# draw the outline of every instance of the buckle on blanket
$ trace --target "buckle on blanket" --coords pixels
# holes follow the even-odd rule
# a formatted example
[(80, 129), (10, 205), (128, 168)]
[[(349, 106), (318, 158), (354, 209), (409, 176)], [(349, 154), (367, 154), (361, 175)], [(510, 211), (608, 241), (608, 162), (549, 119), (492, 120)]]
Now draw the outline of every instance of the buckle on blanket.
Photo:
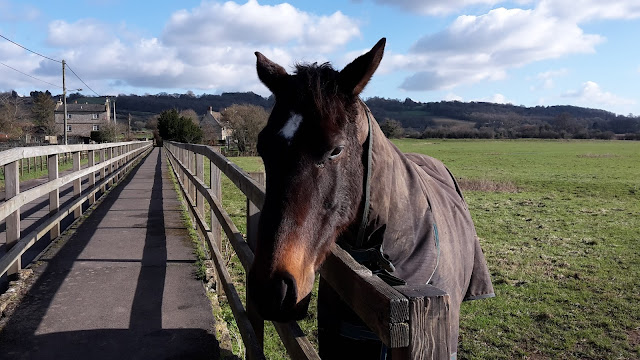
[(380, 245), (376, 248), (360, 249), (355, 249), (347, 244), (341, 244), (344, 250), (346, 251), (359, 263), (370, 269), (373, 273), (379, 277), (388, 284), (392, 286), (405, 285), (406, 281), (390, 274), (395, 271), (395, 267), (385, 254), (384, 256)]

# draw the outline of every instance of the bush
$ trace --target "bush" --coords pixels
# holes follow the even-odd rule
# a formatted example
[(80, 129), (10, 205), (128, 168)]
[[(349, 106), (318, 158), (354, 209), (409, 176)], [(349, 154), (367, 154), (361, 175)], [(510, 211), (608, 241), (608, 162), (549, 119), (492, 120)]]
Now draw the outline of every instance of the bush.
[(379, 126), (387, 138), (401, 138), (404, 134), (404, 130), (402, 125), (399, 121), (392, 119), (386, 118)]
[(158, 119), (158, 133), (163, 140), (168, 140), (186, 143), (198, 143), (202, 140), (203, 134), (201, 129), (189, 118), (179, 115), (176, 109), (170, 109), (172, 110), (167, 110), (161, 113)]

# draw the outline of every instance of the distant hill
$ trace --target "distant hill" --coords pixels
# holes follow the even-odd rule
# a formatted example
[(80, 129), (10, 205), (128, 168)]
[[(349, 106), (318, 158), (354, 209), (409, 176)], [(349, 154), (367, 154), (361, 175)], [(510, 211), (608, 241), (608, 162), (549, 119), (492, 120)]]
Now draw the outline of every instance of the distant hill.
[[(611, 138), (616, 134), (625, 134), (621, 138), (640, 139), (640, 116), (630, 116), (617, 115), (609, 111), (566, 105), (530, 107), (482, 102), (443, 101), (422, 103), (414, 101), (409, 98), (403, 100), (372, 97), (365, 101), (378, 121), (394, 120), (400, 123), (405, 130), (406, 135), (417, 137), (429, 136), (448, 137), (488, 137), (507, 138), (530, 137), (557, 138)], [(118, 116), (123, 118), (130, 114), (139, 121), (172, 108), (180, 110), (192, 109), (199, 114), (204, 114), (211, 105), (216, 112), (234, 104), (251, 104), (261, 106), (268, 110), (273, 106), (274, 97), (265, 98), (251, 92), (236, 92), (217, 95), (172, 94), (162, 93), (154, 95), (120, 95), (115, 98)], [(104, 102), (104, 98), (83, 97), (79, 94), (71, 94), (68, 100), (82, 102)]]
[(446, 137), (492, 137), (508, 138), (531, 137), (554, 138), (612, 138), (614, 134), (625, 134), (621, 138), (640, 139), (640, 116), (622, 116), (607, 111), (566, 105), (529, 107), (481, 102), (446, 101), (422, 103), (414, 101), (408, 98), (403, 101), (373, 97), (365, 101), (378, 121), (397, 120), (411, 136)]

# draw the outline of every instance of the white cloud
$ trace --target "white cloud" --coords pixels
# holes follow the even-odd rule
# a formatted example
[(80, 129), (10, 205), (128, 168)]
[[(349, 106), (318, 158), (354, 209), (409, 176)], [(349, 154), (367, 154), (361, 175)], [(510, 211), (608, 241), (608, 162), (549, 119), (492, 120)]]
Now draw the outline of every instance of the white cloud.
[(460, 96), (451, 92), (450, 92), (445, 95), (444, 100), (449, 101), (463, 101), (463, 98)]
[(555, 86), (554, 79), (558, 77), (565, 76), (568, 72), (568, 70), (563, 68), (558, 70), (551, 70), (544, 72), (538, 73), (535, 78), (541, 83), (540, 87), (533, 86), (531, 90), (538, 90), (539, 88), (546, 89), (546, 90), (551, 89)]
[(538, 9), (527, 10), (498, 8), (480, 16), (461, 15), (444, 31), (422, 37), (413, 45), (410, 54), (398, 56), (393, 60), (396, 68), (416, 72), (405, 80), (401, 87), (408, 90), (422, 90), (449, 89), (462, 84), (467, 84), (485, 80), (505, 79), (508, 69), (543, 60), (556, 58), (572, 54), (595, 52), (595, 46), (604, 40), (600, 35), (586, 34), (576, 23), (555, 18)]
[[(47, 43), (52, 47), (51, 56), (65, 60), (97, 93), (118, 93), (123, 88), (139, 88), (164, 90), (183, 88), (210, 92), (229, 91), (252, 91), (268, 96), (268, 90), (259, 81), (255, 73), (255, 50), (286, 66), (306, 57), (315, 61), (324, 58), (354, 38), (361, 36), (358, 22), (338, 11), (327, 15), (318, 15), (302, 11), (286, 3), (271, 6), (259, 4), (257, 0), (250, 0), (245, 3), (204, 1), (195, 8), (175, 12), (167, 21), (160, 37), (140, 36), (123, 24), (110, 24), (87, 18), (71, 22), (56, 20), (48, 25)], [(48, 79), (59, 78), (60, 64), (34, 61), (30, 66), (20, 66), (21, 70)], [(24, 58), (24, 53), (14, 54), (3, 51), (6, 44), (0, 43), (0, 58)], [(22, 83), (16, 80), (1, 79), (0, 88), (18, 88)], [(67, 87), (85, 87), (70, 73), (67, 78)], [(15, 53), (17, 47), (7, 49)]]
[(490, 98), (489, 102), (501, 104), (505, 104), (511, 102), (506, 99), (506, 97), (502, 94), (496, 93)]
[(419, 13), (427, 15), (446, 15), (470, 6), (477, 5), (494, 5), (505, 0), (431, 0), (427, 1), (423, 0), (373, 0), (379, 4), (383, 4), (398, 7), (409, 12), (415, 13)]
[(507, 99), (505, 95), (498, 93), (496, 93), (489, 97), (485, 97), (474, 100), (472, 101), (485, 102), (501, 104), (511, 104), (512, 102), (513, 101)]
[(541, 0), (538, 6), (539, 10), (561, 19), (566, 19), (578, 23), (592, 20), (605, 19), (611, 20), (620, 19), (629, 19), (640, 18), (640, 2), (636, 0), (616, 0), (612, 1), (590, 0), (575, 0), (569, 1), (547, 0)]
[(60, 20), (53, 21), (49, 24), (48, 37), (48, 41), (51, 45), (59, 47), (76, 47), (86, 45), (93, 43), (99, 44), (113, 37), (110, 33), (107, 25), (102, 23), (95, 19), (82, 19), (74, 23), (70, 23)]
[(632, 105), (636, 104), (636, 100), (624, 98), (603, 90), (601, 88), (598, 84), (592, 81), (583, 82), (581, 89), (566, 92), (562, 97), (575, 98), (578, 103), (584, 105), (593, 107), (595, 105), (615, 106), (628, 105)]
[(190, 11), (182, 10), (174, 13), (165, 28), (162, 38), (168, 44), (181, 47), (187, 44), (191, 46), (220, 46), (240, 44), (249, 45), (254, 47), (266, 44), (273, 46), (295, 46), (307, 49), (316, 49), (320, 53), (333, 51), (360, 34), (357, 22), (338, 11), (328, 16), (319, 16), (302, 11), (287, 3), (272, 6), (259, 4), (256, 0), (250, 0), (242, 5), (229, 1), (224, 3), (212, 2), (204, 2), (198, 7)]

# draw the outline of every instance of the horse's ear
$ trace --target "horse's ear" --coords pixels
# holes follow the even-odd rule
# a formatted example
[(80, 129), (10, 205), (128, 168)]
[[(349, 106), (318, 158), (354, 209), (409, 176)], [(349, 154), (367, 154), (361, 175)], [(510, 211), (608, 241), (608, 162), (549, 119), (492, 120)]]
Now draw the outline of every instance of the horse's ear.
[(340, 73), (339, 79), (341, 90), (350, 95), (357, 96), (362, 92), (380, 63), (383, 56), (386, 38), (382, 38), (370, 51), (363, 55), (362, 55), (346, 66)]
[(284, 80), (288, 75), (285, 69), (281, 66), (273, 62), (266, 57), (260, 52), (254, 52), (257, 58), (257, 62), (256, 64), (258, 76), (261, 81), (265, 85), (274, 93), (281, 87), (284, 82)]

